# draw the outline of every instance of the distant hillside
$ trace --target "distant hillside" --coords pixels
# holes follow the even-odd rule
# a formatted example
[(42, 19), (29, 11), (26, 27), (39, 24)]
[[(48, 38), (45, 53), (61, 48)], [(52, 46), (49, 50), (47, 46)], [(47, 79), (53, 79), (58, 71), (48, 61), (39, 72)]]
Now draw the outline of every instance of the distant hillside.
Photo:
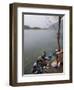
[(42, 28), (36, 27), (31, 28), (34, 29), (40, 29)]
[(30, 29), (31, 27), (27, 25), (24, 25), (24, 29)]
[(39, 27), (31, 27), (27, 25), (24, 25), (24, 29), (42, 29)]

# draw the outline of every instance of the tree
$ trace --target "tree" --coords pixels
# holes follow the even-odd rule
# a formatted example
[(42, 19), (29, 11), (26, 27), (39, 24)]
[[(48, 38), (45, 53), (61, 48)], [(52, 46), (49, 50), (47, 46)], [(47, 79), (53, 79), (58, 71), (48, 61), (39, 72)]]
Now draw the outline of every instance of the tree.
[(59, 52), (60, 50), (60, 28), (61, 20), (61, 16), (59, 16), (58, 28), (57, 37), (58, 49)]

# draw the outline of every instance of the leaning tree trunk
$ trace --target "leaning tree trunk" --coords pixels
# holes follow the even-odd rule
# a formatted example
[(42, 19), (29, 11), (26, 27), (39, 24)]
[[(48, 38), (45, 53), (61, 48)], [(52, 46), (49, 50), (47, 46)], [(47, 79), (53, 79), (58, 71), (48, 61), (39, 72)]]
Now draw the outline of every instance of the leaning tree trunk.
[(57, 39), (58, 47), (58, 51), (60, 51), (60, 27), (61, 21), (61, 17), (59, 16), (58, 28)]

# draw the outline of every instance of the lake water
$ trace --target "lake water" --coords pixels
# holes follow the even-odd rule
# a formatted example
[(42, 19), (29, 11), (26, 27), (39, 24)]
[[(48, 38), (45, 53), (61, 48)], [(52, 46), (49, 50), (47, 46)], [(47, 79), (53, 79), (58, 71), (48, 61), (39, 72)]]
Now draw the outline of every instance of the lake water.
[[(24, 54), (23, 58), (24, 56), (23, 63), (23, 74), (31, 74), (33, 64), (39, 55), (40, 56), (42, 53), (42, 51), (46, 51), (47, 53), (52, 52), (54, 52), (58, 45), (57, 44), (57, 30), (24, 30), (24, 45), (23, 50), (24, 48), (24, 52), (23, 56)], [(63, 40), (62, 29), (61, 31), (61, 35), (60, 42), (61, 48), (63, 48)]]

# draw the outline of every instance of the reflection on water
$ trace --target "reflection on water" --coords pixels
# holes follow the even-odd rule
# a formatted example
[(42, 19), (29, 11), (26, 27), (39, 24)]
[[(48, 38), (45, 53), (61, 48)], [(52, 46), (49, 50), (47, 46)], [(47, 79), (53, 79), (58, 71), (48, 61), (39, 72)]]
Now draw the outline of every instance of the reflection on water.
[[(31, 74), (32, 66), (37, 57), (41, 55), (42, 54), (42, 50), (43, 52), (45, 50), (47, 53), (55, 51), (55, 50), (57, 47), (57, 30), (24, 30), (24, 53), (23, 68), (23, 73), (26, 74)], [(63, 43), (62, 40), (63, 40), (62, 37), (63, 39), (62, 34), (62, 30), (61, 32), (61, 40), (60, 38), (61, 47), (63, 47)]]

